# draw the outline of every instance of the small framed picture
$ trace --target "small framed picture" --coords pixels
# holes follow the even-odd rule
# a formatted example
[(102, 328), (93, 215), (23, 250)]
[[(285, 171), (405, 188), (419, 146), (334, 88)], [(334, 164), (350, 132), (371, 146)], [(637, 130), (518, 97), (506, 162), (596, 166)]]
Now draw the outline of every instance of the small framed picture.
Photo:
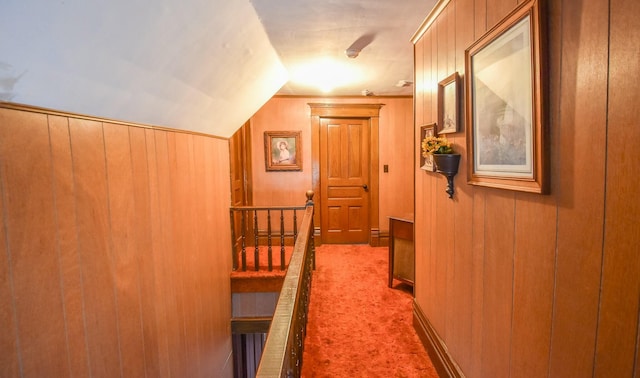
[(433, 155), (429, 154), (425, 154), (424, 149), (422, 146), (422, 141), (427, 137), (432, 136), (436, 136), (437, 123), (433, 123), (431, 124), (423, 125), (420, 129), (420, 142), (419, 140), (420, 148), (420, 168), (426, 171), (435, 172), (436, 168), (433, 159)]
[(445, 79), (439, 82), (438, 87), (438, 121), (440, 129), (438, 134), (455, 133), (459, 130), (460, 116), (460, 98), (459, 94), (460, 80), (458, 73), (456, 71)]
[(301, 131), (266, 131), (264, 134), (265, 160), (266, 171), (298, 171), (302, 170)]

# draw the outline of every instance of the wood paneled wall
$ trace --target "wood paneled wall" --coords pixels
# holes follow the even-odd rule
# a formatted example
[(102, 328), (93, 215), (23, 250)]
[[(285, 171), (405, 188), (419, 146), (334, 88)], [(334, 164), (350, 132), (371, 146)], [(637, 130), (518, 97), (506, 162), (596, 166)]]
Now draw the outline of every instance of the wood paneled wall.
[(224, 139), (135, 126), (47, 112), (0, 107), (0, 205), (3, 221), (0, 236), (0, 377), (115, 377), (191, 377), (232, 376), (231, 353), (229, 273), (231, 269), (229, 216), (228, 211), (230, 194), (228, 142)]
[[(416, 216), (416, 234), (416, 300), (462, 370), (468, 377), (531, 377), (640, 376), (639, 344), (640, 254), (640, 179), (640, 131), (638, 127), (640, 94), (635, 78), (640, 77), (639, 59), (640, 43), (640, 3), (632, 0), (547, 0), (549, 84), (551, 194), (545, 196), (466, 185), (465, 131), (450, 136), (462, 156), (461, 169), (455, 179), (456, 193), (453, 200), (446, 198), (444, 177), (415, 169)], [(451, 0), (415, 44), (416, 89), (415, 100), (416, 125), (414, 135), (419, 138), (419, 124), (436, 121), (436, 84), (454, 71), (464, 74), (464, 50), (518, 5), (522, 0)], [(416, 144), (415, 157), (421, 152)]]
[[(413, 170), (414, 162), (412, 153), (414, 144), (413, 131), (412, 99), (407, 97), (382, 97), (326, 98), (277, 96), (268, 101), (251, 119), (253, 158), (253, 203), (265, 205), (301, 205), (306, 198), (300, 196), (312, 187), (311, 120), (309, 103), (381, 103), (385, 105), (380, 109), (379, 136), (379, 178), (379, 224), (381, 230), (388, 231), (388, 217), (392, 215), (404, 215), (413, 211)], [(264, 158), (264, 131), (288, 131), (301, 130), (303, 147), (303, 170), (298, 172), (266, 172)], [(389, 173), (383, 173), (384, 164), (389, 166)]]

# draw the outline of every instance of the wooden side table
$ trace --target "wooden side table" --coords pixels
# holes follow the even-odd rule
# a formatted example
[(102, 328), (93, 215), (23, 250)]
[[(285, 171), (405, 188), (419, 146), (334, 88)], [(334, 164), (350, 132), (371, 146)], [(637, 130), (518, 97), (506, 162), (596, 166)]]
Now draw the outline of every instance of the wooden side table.
[(413, 213), (402, 217), (389, 217), (389, 271), (388, 286), (392, 287), (394, 278), (410, 285), (413, 286), (414, 282), (415, 268), (414, 233), (414, 228)]

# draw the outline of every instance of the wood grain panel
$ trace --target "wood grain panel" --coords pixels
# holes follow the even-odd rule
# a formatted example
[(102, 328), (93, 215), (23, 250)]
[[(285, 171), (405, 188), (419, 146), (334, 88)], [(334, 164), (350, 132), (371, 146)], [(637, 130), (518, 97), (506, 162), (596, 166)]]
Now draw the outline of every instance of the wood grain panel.
[[(0, 105), (0, 202), (4, 223), (0, 231), (0, 300), (9, 306), (1, 306), (0, 316), (6, 331), (0, 335), (2, 376), (225, 376), (231, 351), (229, 283), (231, 260), (227, 253), (230, 242), (228, 211), (230, 191), (228, 144), (226, 140), (151, 129), (49, 113), (42, 110), (7, 108)], [(174, 222), (174, 214), (182, 215), (179, 228)], [(183, 243), (176, 243), (175, 234)]]
[[(169, 339), (172, 335), (170, 331), (175, 324), (169, 322), (170, 315), (167, 294), (172, 290), (172, 274), (165, 274), (165, 260), (168, 255), (166, 238), (171, 237), (163, 230), (170, 221), (169, 217), (162, 217), (163, 211), (169, 205), (161, 201), (165, 198), (161, 194), (161, 177), (166, 178), (166, 164), (161, 167), (160, 161), (166, 161), (166, 154), (161, 154), (166, 151), (166, 139), (161, 138), (166, 134), (152, 130), (145, 130), (146, 150), (147, 163), (149, 175), (149, 189), (150, 219), (149, 228), (151, 235), (153, 257), (154, 297), (152, 298), (156, 315), (157, 333), (157, 341), (158, 369), (162, 377), (171, 377), (171, 363), (181, 351), (172, 350), (169, 354)], [(160, 152), (157, 151), (157, 142), (160, 142)]]
[[(430, 233), (428, 240), (429, 244), (429, 251), (428, 255), (429, 261), (429, 269), (427, 273), (429, 277), (429, 293), (428, 305), (425, 310), (429, 315), (438, 313), (438, 308), (436, 299), (437, 295), (437, 274), (438, 270), (437, 259), (437, 244), (435, 244), (436, 236), (435, 228), (436, 204), (435, 198), (438, 178), (434, 175), (430, 174), (427, 181), (428, 193), (428, 205), (426, 209), (427, 226)], [(437, 85), (439, 76), (438, 69), (438, 35), (439, 31), (434, 22), (433, 33), (429, 33), (431, 37), (430, 52), (431, 50), (431, 62), (430, 85), (431, 91), (430, 106), (431, 122), (436, 122), (437, 118)]]
[(513, 260), (515, 212), (514, 192), (493, 190), (486, 200), (484, 273), (483, 320), (482, 376), (491, 377), (505, 377), (509, 375), (509, 364), (510, 356), (513, 291)]
[(109, 246), (109, 216), (107, 184), (102, 126), (100, 122), (70, 118), (69, 122), (76, 194), (76, 206), (78, 241), (82, 270), (85, 316), (88, 350), (92, 376), (114, 376), (123, 373), (120, 359), (114, 275), (115, 271), (114, 263)]
[(561, 91), (562, 95), (560, 101), (562, 128), (558, 136), (562, 151), (558, 152), (557, 169), (562, 173), (558, 195), (558, 248), (556, 291), (555, 295), (550, 374), (557, 376), (583, 376), (592, 374), (595, 349), (602, 255), (604, 194), (604, 149), (593, 150), (592, 146), (606, 139), (606, 98), (600, 95), (606, 93), (607, 59), (607, 24), (608, 2), (604, 0), (590, 2), (588, 7), (572, 1), (564, 1), (562, 6), (563, 18), (563, 43)]
[(193, 160), (193, 149), (192, 136), (180, 133), (175, 133), (177, 165), (179, 172), (178, 176), (179, 190), (175, 193), (179, 193), (180, 199), (174, 199), (181, 204), (178, 219), (181, 223), (179, 229), (183, 238), (180, 244), (176, 246), (175, 252), (182, 258), (183, 282), (182, 300), (184, 307), (185, 331), (188, 361), (186, 375), (191, 376), (200, 376), (200, 348), (201, 341), (197, 330), (201, 315), (197, 312), (195, 287), (191, 281), (190, 274), (197, 274), (198, 270), (194, 268), (195, 236), (194, 213)]
[(140, 287), (140, 264), (138, 250), (136, 243), (138, 236), (135, 232), (135, 205), (133, 193), (133, 177), (128, 129), (104, 122), (103, 127), (106, 168), (108, 180), (110, 241), (110, 249), (114, 260), (115, 274), (115, 293), (116, 293), (121, 356), (123, 367), (123, 374), (127, 376), (145, 376), (145, 359), (143, 333), (143, 320), (141, 312)]
[[(424, 103), (425, 91), (427, 90), (424, 76), (427, 71), (423, 70), (414, 70), (414, 80), (415, 92), (413, 101), (416, 105), (414, 108), (414, 117), (415, 125), (421, 125), (426, 123), (424, 116)], [(414, 46), (414, 67), (424, 67), (425, 63), (424, 51), (425, 43), (425, 39), (421, 38)]]
[[(468, 367), (471, 363), (473, 352), (472, 336), (473, 318), (469, 316), (469, 311), (473, 309), (473, 293), (474, 289), (472, 277), (474, 272), (473, 237), (473, 188), (465, 183), (462, 178), (466, 177), (466, 167), (463, 160), (467, 158), (466, 151), (465, 134), (457, 133), (449, 135), (454, 144), (456, 151), (462, 155), (462, 160), (455, 184), (455, 194), (452, 202), (454, 218), (453, 230), (454, 240), (454, 246), (451, 268), (452, 304), (447, 333), (451, 336), (448, 342), (448, 346), (459, 351), (457, 362), (463, 367)], [(455, 47), (452, 59), (454, 63), (452, 70), (464, 76), (464, 50), (473, 40), (473, 0), (463, 0), (454, 2), (453, 12), (449, 12), (449, 17), (454, 18), (454, 34), (449, 39), (449, 44)], [(464, 127), (461, 123), (459, 131), (464, 131)]]
[[(454, 270), (453, 266), (454, 252), (454, 235), (452, 231), (454, 226), (453, 205), (445, 194), (447, 184), (444, 176), (437, 174), (431, 174), (435, 179), (436, 190), (434, 194), (435, 219), (434, 226), (438, 241), (432, 252), (436, 257), (435, 265), (436, 271), (436, 296), (440, 305), (445, 307), (445, 312), (438, 312), (440, 319), (437, 323), (442, 325), (440, 336), (454, 342), (450, 334), (452, 317), (446, 315), (452, 313), (453, 304), (455, 300), (453, 292), (453, 283)], [(452, 1), (438, 18), (436, 25), (438, 32), (438, 53), (437, 57), (438, 81), (442, 80), (450, 74), (450, 69), (454, 66), (455, 52), (455, 45), (451, 44), (450, 26), (454, 21), (451, 15), (455, 14)], [(433, 101), (437, 103), (437, 98)]]
[(151, 231), (150, 184), (148, 161), (147, 142), (144, 128), (128, 128), (131, 157), (132, 183), (132, 190), (134, 207), (133, 224), (132, 230), (136, 240), (134, 245), (137, 256), (139, 270), (140, 300), (145, 368), (147, 376), (161, 376), (159, 356), (159, 342), (155, 301), (156, 301), (155, 284), (155, 267), (156, 263), (153, 252)]
[(555, 265), (555, 240), (556, 214), (555, 200), (551, 197), (519, 193), (516, 196), (516, 219), (513, 284), (513, 317), (511, 351), (510, 376), (520, 376), (524, 375), (540, 377), (546, 376), (549, 364)]
[[(455, 16), (456, 20), (455, 25), (455, 70), (460, 74), (462, 82), (464, 81), (465, 67), (465, 51), (474, 41), (474, 0), (457, 0), (455, 3)], [(460, 98), (464, 99), (464, 95), (462, 93)], [(463, 128), (459, 130), (463, 132)]]
[(380, 124), (385, 126), (379, 127), (379, 160), (382, 166), (388, 165), (389, 171), (380, 170), (379, 189), (379, 225), (381, 233), (388, 230), (388, 217), (400, 214), (413, 213), (414, 205), (414, 189), (413, 185), (414, 171), (418, 163), (414, 161), (414, 147), (418, 139), (414, 137), (413, 106), (411, 99), (404, 98), (385, 99), (385, 111), (380, 116)]
[[(211, 265), (211, 277), (215, 291), (210, 288), (205, 289), (210, 291), (209, 300), (213, 306), (211, 315), (213, 330), (213, 339), (205, 346), (206, 356), (205, 364), (216, 369), (231, 360), (231, 340), (229, 336), (229, 317), (231, 305), (230, 282), (228, 273), (231, 269), (231, 259), (227, 257), (228, 246), (231, 242), (231, 234), (217, 231), (230, 229), (230, 221), (228, 216), (222, 217), (218, 216), (212, 219), (211, 227), (207, 231), (211, 241), (207, 250), (207, 258)], [(210, 201), (210, 210), (206, 214), (227, 214), (230, 195), (228, 182), (229, 172), (229, 154), (221, 140), (210, 138), (205, 141), (205, 162), (216, 161), (218, 165), (206, 164), (205, 168), (207, 180), (205, 194)], [(206, 375), (208, 371), (204, 371), (205, 376), (227, 376), (224, 371), (217, 370), (215, 374)], [(214, 256), (210, 255), (212, 250), (220, 251)], [(217, 197), (211, 196), (210, 193), (216, 193)], [(215, 234), (210, 230), (216, 230)]]
[[(7, 304), (0, 306), (0, 324), (3, 324), (3, 332), (0, 332), (0, 366), (2, 366), (2, 374), (11, 377), (15, 377), (20, 376), (22, 370), (20, 357), (18, 349), (19, 335), (15, 315), (15, 305), (13, 287), (13, 283), (12, 260), (10, 250), (7, 244), (7, 239), (5, 231), (5, 227), (0, 227), (0, 303)], [(0, 149), (0, 156), (6, 156), (4, 151), (9, 148), (6, 144), (10, 140), (5, 133), (9, 128), (4, 126), (14, 122), (15, 115), (13, 110), (4, 109), (0, 109)], [(0, 163), (0, 208), (3, 212), (3, 219), (9, 211), (4, 205), (6, 195), (5, 172), (4, 158)]]
[[(425, 313), (432, 314), (433, 310), (430, 304), (435, 302), (429, 299), (434, 295), (433, 275), (431, 274), (432, 264), (432, 252), (430, 242), (433, 233), (430, 217), (432, 208), (431, 195), (428, 191), (419, 189), (431, 184), (432, 177), (421, 169), (416, 168), (415, 183), (415, 222), (424, 226), (419, 227), (425, 232), (415, 232), (415, 281), (423, 283), (414, 285), (414, 293), (416, 300), (422, 303), (422, 308)], [(434, 118), (432, 112), (431, 102), (433, 87), (432, 70), (424, 68), (422, 85), (424, 94), (422, 102), (416, 102), (416, 114), (422, 113), (423, 117), (422, 123), (416, 123), (414, 132), (417, 142), (415, 147), (417, 160), (422, 152), (419, 138), (421, 125), (433, 122)], [(432, 67), (434, 46), (432, 29), (427, 29), (420, 41), (424, 43), (423, 50), (423, 67)]]
[[(66, 350), (66, 340), (56, 241), (55, 214), (53, 195), (52, 169), (47, 118), (44, 114), (31, 114), (24, 118), (17, 112), (11, 112), (5, 125), (0, 128), (2, 167), (2, 185), (4, 189), (5, 223), (7, 244), (9, 248), (13, 291), (21, 362), (21, 373), (32, 376), (40, 376), (50, 374), (57, 376), (68, 374), (69, 368), (66, 354), (57, 352)], [(39, 357), (40, 353), (50, 356), (60, 356), (48, 362)], [(48, 321), (42, 322), (42, 313), (46, 313)]]
[[(417, 163), (421, 154), (420, 135), (420, 125), (430, 122), (431, 76), (431, 71), (426, 69), (422, 71), (422, 82), (417, 85), (422, 87), (423, 98), (421, 102), (418, 102), (416, 97), (415, 107), (416, 115), (421, 113), (423, 118), (419, 123), (417, 117), (414, 128), (414, 134), (416, 141), (414, 149), (416, 157), (415, 170), (415, 216), (419, 217), (419, 220), (414, 218), (417, 223), (425, 225), (424, 232), (416, 232), (414, 236), (415, 254), (415, 281), (419, 281), (423, 283), (414, 286), (414, 294), (417, 300), (423, 303), (423, 310), (428, 313), (432, 313), (428, 305), (429, 293), (431, 290), (429, 270), (430, 252), (430, 248), (429, 241), (431, 236), (431, 232), (425, 214), (429, 210), (430, 204), (426, 191), (417, 189), (424, 187), (428, 179), (427, 174), (419, 168)], [(430, 67), (432, 58), (431, 53), (431, 36), (432, 32), (429, 28), (419, 41), (422, 45), (423, 56), (421, 58), (423, 62), (423, 67)], [(429, 106), (425, 105), (429, 102)]]
[(423, 124), (434, 123), (437, 119), (437, 114), (432, 111), (436, 108), (433, 105), (436, 96), (435, 90), (437, 87), (437, 78), (434, 78), (434, 68), (437, 63), (437, 54), (433, 53), (437, 47), (437, 45), (433, 30), (430, 29), (425, 32), (423, 39), (424, 39), (424, 89), (425, 87), (424, 99), (422, 105), (422, 109), (424, 121)]
[(162, 182), (166, 185), (163, 189), (163, 194), (170, 205), (169, 209), (165, 209), (172, 219), (171, 224), (166, 226), (166, 230), (172, 230), (165, 259), (165, 275), (172, 275), (171, 283), (172, 287), (168, 293), (172, 317), (166, 320), (172, 324), (173, 337), (170, 341), (170, 350), (177, 348), (181, 354), (172, 365), (171, 375), (184, 375), (188, 371), (190, 358), (192, 358), (187, 341), (187, 325), (184, 300), (184, 259), (182, 255), (185, 251), (183, 247), (185, 243), (185, 231), (182, 222), (186, 219), (183, 203), (179, 200), (186, 192), (180, 189), (184, 174), (178, 161), (177, 154), (176, 133), (168, 132), (163, 135), (166, 146), (163, 151), (157, 149), (158, 155), (166, 153), (166, 164)]
[(473, 10), (474, 18), (474, 40), (478, 40), (488, 30), (487, 21), (487, 0), (474, 0), (474, 12)]
[(492, 28), (496, 25), (513, 10), (514, 10), (518, 3), (517, 0), (491, 0), (486, 2), (487, 12), (486, 10), (487, 19), (487, 24), (488, 30)]
[(486, 193), (491, 190), (484, 188), (473, 188), (472, 230), (472, 256), (473, 266), (471, 278), (472, 286), (472, 303), (471, 310), (468, 315), (471, 317), (471, 337), (470, 342), (471, 354), (471, 358), (468, 363), (461, 361), (464, 371), (471, 372), (481, 372), (483, 368), (483, 336), (484, 332), (483, 328), (484, 318), (484, 285), (485, 269), (484, 265), (485, 255), (485, 228), (486, 206)]
[(85, 329), (84, 314), (83, 292), (77, 233), (75, 191), (68, 118), (50, 115), (48, 118), (53, 172), (57, 237), (57, 246), (63, 295), (63, 300), (67, 341), (67, 357), (70, 369), (70, 376), (89, 376), (89, 360), (87, 352), (87, 342)]
[[(610, 1), (610, 9), (609, 90), (607, 135), (605, 221), (603, 272), (594, 376), (634, 376), (634, 364), (638, 366), (636, 345), (638, 332), (640, 289), (640, 235), (637, 224), (640, 212), (640, 201), (632, 200), (640, 191), (640, 160), (637, 153), (640, 149), (640, 130), (636, 127), (629, 127), (629, 120), (640, 119), (640, 111), (637, 105), (640, 101), (640, 90), (635, 80), (629, 80), (640, 76), (640, 67), (637, 63), (640, 46), (640, 40), (637, 36), (640, 24), (637, 16), (640, 12), (640, 4), (636, 1)], [(630, 30), (636, 31), (636, 37), (631, 39), (629, 35)], [(612, 349), (619, 352), (611, 354)]]
[(457, 2), (452, 0), (447, 6), (443, 15), (445, 20), (446, 37), (447, 43), (446, 42), (447, 60), (447, 70), (448, 74), (447, 76), (456, 71), (456, 52), (457, 48), (456, 43), (456, 12)]
[(440, 32), (437, 27), (437, 23), (434, 22), (433, 29), (433, 33), (431, 33), (431, 48), (430, 52), (431, 56), (431, 80), (430, 84), (431, 96), (431, 103), (430, 101), (431, 108), (430, 112), (431, 116), (431, 122), (437, 122), (437, 85), (442, 76), (443, 79), (445, 77), (440, 74), (438, 63), (439, 59), (438, 47), (439, 45), (439, 34)]
[[(448, 258), (451, 252), (451, 245), (450, 238), (440, 241), (444, 244), (441, 248), (432, 243), (431, 258), (432, 262), (430, 274), (434, 277), (432, 283), (434, 289), (433, 297), (437, 302), (444, 309), (448, 308), (447, 284), (449, 283), (447, 270), (448, 266)], [(446, 180), (443, 176), (435, 174), (430, 174), (432, 177), (432, 185), (435, 185), (435, 192), (432, 193), (432, 219), (437, 220), (432, 223), (433, 234), (431, 238), (433, 240), (439, 239), (438, 235), (443, 235), (442, 232), (449, 228), (450, 218), (446, 213), (446, 202), (444, 202), (447, 198), (443, 196), (446, 186)], [(438, 81), (446, 77), (447, 73), (447, 58), (448, 54), (447, 43), (447, 25), (444, 18), (438, 17), (433, 24), (436, 32), (434, 42), (437, 46), (437, 54), (433, 63), (433, 67), (438, 69), (436, 79), (433, 84), (435, 89)], [(429, 314), (431, 323), (439, 330), (441, 337), (446, 339), (447, 322), (446, 311), (435, 311)], [(446, 14), (448, 7), (442, 13)], [(442, 220), (437, 217), (444, 217)]]
[(195, 311), (198, 321), (196, 327), (199, 355), (198, 359), (200, 376), (212, 376), (204, 373), (207, 368), (206, 359), (206, 353), (202, 353), (212, 338), (212, 327), (210, 315), (210, 307), (215, 298), (211, 298), (208, 287), (214, 287), (215, 283), (212, 280), (213, 272), (209, 269), (213, 266), (207, 253), (208, 245), (212, 245), (213, 240), (209, 240), (206, 236), (211, 234), (212, 224), (207, 219), (205, 211), (207, 204), (207, 196), (205, 192), (204, 147), (204, 140), (200, 138), (192, 138), (192, 182), (191, 186), (193, 195), (191, 207), (195, 222), (193, 252), (190, 265), (200, 279), (193, 283), (195, 291)]

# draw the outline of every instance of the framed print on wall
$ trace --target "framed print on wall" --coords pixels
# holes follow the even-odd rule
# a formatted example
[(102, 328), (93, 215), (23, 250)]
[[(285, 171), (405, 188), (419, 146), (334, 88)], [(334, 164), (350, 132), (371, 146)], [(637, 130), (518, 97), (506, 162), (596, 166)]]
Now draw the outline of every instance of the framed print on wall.
[(468, 127), (467, 135), (468, 161), (468, 180), (469, 184), (536, 193), (547, 193), (545, 135), (546, 125), (543, 106), (544, 69), (539, 0), (528, 0), (521, 4), (510, 14), (465, 51), (465, 114)]
[(460, 114), (460, 97), (459, 93), (460, 81), (459, 74), (455, 72), (443, 80), (438, 83), (438, 123), (440, 127), (439, 134), (454, 133), (459, 130)]
[(264, 131), (265, 161), (266, 171), (297, 171), (302, 170), (301, 131)]
[(433, 123), (431, 124), (423, 125), (420, 129), (420, 140), (419, 142), (421, 147), (420, 152), (420, 168), (426, 171), (435, 172), (436, 168), (434, 162), (433, 155), (424, 153), (424, 149), (422, 146), (422, 142), (426, 137), (431, 136), (436, 136), (437, 123)]

